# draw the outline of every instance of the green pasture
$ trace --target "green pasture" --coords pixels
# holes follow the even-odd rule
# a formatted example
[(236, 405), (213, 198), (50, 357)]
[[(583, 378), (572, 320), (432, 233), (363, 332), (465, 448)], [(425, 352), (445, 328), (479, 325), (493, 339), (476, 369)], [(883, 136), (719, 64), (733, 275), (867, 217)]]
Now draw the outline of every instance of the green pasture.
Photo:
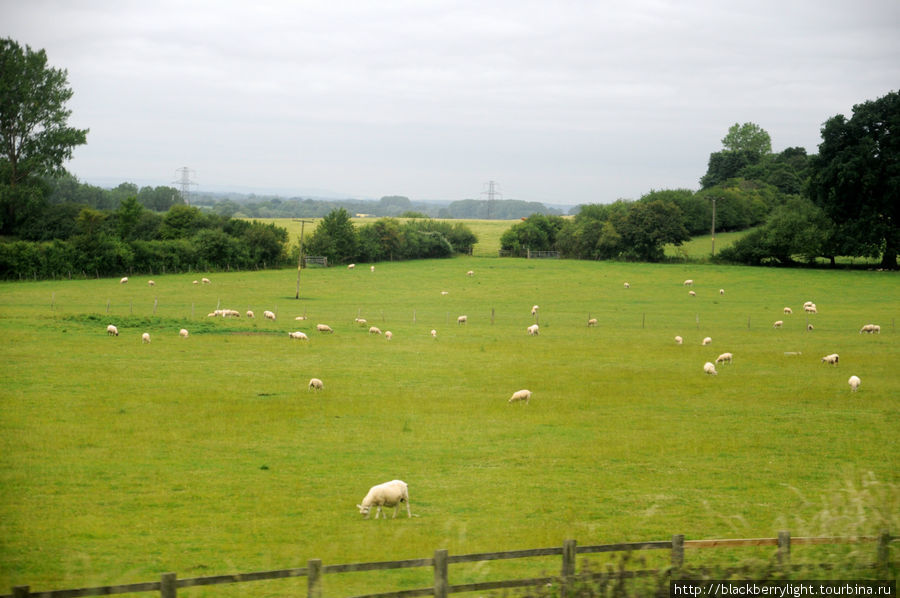
[[(208, 274), (211, 285), (191, 284), (205, 274), (133, 278), (123, 286), (117, 279), (0, 283), (0, 330), (4, 368), (0, 391), (0, 592), (23, 583), (35, 590), (153, 581), (166, 570), (193, 577), (305, 566), (312, 557), (330, 564), (427, 557), (440, 547), (456, 554), (557, 546), (570, 537), (582, 544), (686, 538), (772, 537), (782, 528), (796, 535), (871, 533), (900, 525), (897, 503), (851, 519), (821, 517), (824, 500), (865, 479), (894, 488), (900, 483), (898, 424), (900, 420), (900, 347), (895, 321), (900, 313), (900, 281), (895, 273), (467, 258), (376, 265), (376, 269), (310, 268), (301, 273), (301, 300), (295, 300), (297, 270)], [(428, 568), (325, 577), (326, 596), (429, 586)], [(363, 520), (355, 507), (371, 485), (396, 478), (408, 482), (414, 519)], [(536, 563), (487, 562), (451, 568), (451, 583), (558, 573), (558, 558)], [(303, 579), (254, 584), (253, 596), (282, 596), (305, 591)], [(184, 589), (178, 596), (242, 596), (247, 585)], [(256, 319), (207, 318), (216, 307), (255, 311)], [(735, 361), (707, 377), (701, 367), (727, 350)], [(508, 396), (522, 387), (534, 391), (530, 404), (507, 405)], [(388, 341), (353, 322), (357, 316), (395, 335)], [(539, 337), (526, 335), (534, 303), (538, 305)], [(853, 373), (863, 380), (859, 391), (851, 394), (846, 380)], [(306, 391), (311, 376), (325, 381), (322, 393)], [(880, 324), (881, 335), (858, 334), (865, 323)], [(821, 364), (822, 355), (840, 353), (838, 367)], [(800, 306), (811, 299), (820, 313), (807, 316)], [(309, 343), (287, 338), (292, 330), (306, 331)], [(315, 333), (317, 322), (332, 325), (332, 335)], [(119, 337), (106, 336), (109, 323), (119, 326)], [(274, 322), (261, 319), (264, 309), (278, 313)], [(681, 283), (693, 278), (696, 298)]]

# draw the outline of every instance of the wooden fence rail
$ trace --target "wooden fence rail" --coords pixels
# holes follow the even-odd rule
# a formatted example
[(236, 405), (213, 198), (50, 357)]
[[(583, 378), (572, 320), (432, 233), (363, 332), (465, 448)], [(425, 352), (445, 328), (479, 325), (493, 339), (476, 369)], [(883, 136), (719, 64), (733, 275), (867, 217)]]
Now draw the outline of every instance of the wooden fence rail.
[[(755, 546), (777, 546), (777, 560), (783, 567), (789, 564), (791, 546), (860, 543), (877, 543), (876, 566), (885, 567), (890, 563), (890, 544), (898, 539), (884, 531), (880, 536), (838, 537), (791, 537), (789, 532), (781, 531), (776, 538), (687, 540), (680, 534), (674, 535), (670, 541), (660, 541), (578, 546), (575, 540), (566, 540), (562, 546), (499, 552), (451, 555), (445, 550), (436, 550), (433, 557), (395, 561), (325, 565), (318, 559), (309, 560), (306, 567), (268, 571), (179, 579), (175, 573), (163, 573), (159, 581), (100, 587), (32, 592), (29, 586), (12, 587), (12, 593), (0, 598), (73, 598), (147, 592), (158, 592), (161, 598), (176, 598), (179, 589), (194, 587), (302, 577), (307, 577), (307, 594), (309, 598), (322, 598), (322, 576), (340, 573), (433, 567), (434, 583), (431, 587), (359, 596), (355, 598), (410, 598), (423, 595), (444, 598), (454, 593), (526, 587), (559, 582), (564, 589), (567, 581), (575, 575), (576, 557), (580, 554), (641, 551), (646, 550), (669, 550), (672, 570), (684, 567), (684, 549), (729, 548)], [(536, 557), (560, 556), (562, 560), (560, 575), (553, 576), (450, 585), (449, 566), (453, 564)], [(633, 570), (621, 572), (622, 576), (635, 577), (657, 574), (659, 570)]]

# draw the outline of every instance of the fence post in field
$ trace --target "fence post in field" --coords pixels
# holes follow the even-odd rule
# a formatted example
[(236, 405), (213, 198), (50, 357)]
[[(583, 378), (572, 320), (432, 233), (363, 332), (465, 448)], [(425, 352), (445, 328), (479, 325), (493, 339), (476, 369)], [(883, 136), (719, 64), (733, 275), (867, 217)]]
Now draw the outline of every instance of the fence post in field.
[(161, 575), (160, 590), (160, 598), (176, 598), (177, 592), (176, 577), (176, 573), (165, 573)]
[(561, 590), (560, 594), (562, 598), (565, 598), (568, 592), (568, 587), (575, 574), (576, 566), (576, 540), (570, 539), (564, 541), (562, 553), (561, 582)]
[(672, 537), (672, 543), (671, 564), (673, 568), (678, 569), (682, 568), (684, 564), (684, 534), (674, 534)]
[(322, 581), (321, 577), (322, 573), (322, 561), (319, 559), (310, 559), (308, 562), (308, 571), (307, 575), (308, 583), (308, 598), (321, 598), (322, 594)]
[(779, 531), (777, 540), (778, 542), (778, 548), (777, 557), (779, 565), (783, 567), (789, 565), (790, 555), (790, 531)]
[(891, 535), (886, 529), (880, 533), (877, 550), (877, 564), (880, 569), (886, 570), (889, 563), (889, 544), (891, 540)]
[(12, 588), (13, 592), (12, 593), (13, 598), (28, 598), (30, 590), (30, 586), (17, 586)]
[(434, 574), (434, 598), (447, 598), (449, 587), (448, 574), (448, 551), (444, 549), (435, 550), (433, 562)]

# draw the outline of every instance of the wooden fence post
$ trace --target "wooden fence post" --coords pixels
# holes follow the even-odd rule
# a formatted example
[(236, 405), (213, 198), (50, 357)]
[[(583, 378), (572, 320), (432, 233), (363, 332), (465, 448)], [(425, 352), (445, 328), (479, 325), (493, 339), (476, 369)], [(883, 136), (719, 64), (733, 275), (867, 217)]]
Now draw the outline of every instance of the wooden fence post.
[(435, 550), (434, 557), (434, 598), (447, 598), (449, 589), (448, 572), (448, 551), (444, 549)]
[(560, 594), (561, 598), (565, 598), (568, 593), (568, 587), (574, 577), (576, 569), (576, 548), (577, 544), (576, 540), (569, 539), (564, 541), (562, 552), (561, 583)]
[(30, 586), (17, 586), (12, 588), (13, 592), (12, 594), (13, 598), (27, 598), (30, 594)]
[(176, 573), (165, 573), (161, 575), (160, 590), (160, 598), (176, 598), (177, 592), (176, 577)]
[(676, 569), (682, 568), (684, 564), (684, 534), (673, 534), (672, 540), (671, 566)]
[(778, 548), (777, 557), (779, 565), (783, 567), (788, 566), (790, 559), (790, 531), (778, 531)]
[(322, 561), (319, 559), (310, 559), (308, 562), (308, 571), (307, 575), (308, 581), (308, 598), (321, 598), (322, 594), (322, 581), (321, 577), (322, 573)]

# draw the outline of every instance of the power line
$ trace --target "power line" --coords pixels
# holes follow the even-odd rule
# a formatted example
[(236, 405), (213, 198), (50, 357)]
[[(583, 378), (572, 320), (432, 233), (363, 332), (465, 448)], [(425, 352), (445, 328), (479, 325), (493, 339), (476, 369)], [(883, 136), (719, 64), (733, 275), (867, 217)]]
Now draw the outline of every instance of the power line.
[(197, 185), (197, 183), (191, 180), (191, 173), (194, 172), (185, 166), (175, 171), (180, 174), (180, 179), (179, 179), (171, 183), (180, 185), (182, 198), (186, 205), (190, 205), (190, 185)]
[(491, 179), (489, 182), (485, 183), (488, 189), (480, 194), (483, 195), (487, 194), (488, 198), (488, 213), (487, 217), (489, 220), (492, 216), (493, 208), (493, 203), (497, 196), (500, 196), (502, 199), (502, 195), (497, 188), (497, 183)]

